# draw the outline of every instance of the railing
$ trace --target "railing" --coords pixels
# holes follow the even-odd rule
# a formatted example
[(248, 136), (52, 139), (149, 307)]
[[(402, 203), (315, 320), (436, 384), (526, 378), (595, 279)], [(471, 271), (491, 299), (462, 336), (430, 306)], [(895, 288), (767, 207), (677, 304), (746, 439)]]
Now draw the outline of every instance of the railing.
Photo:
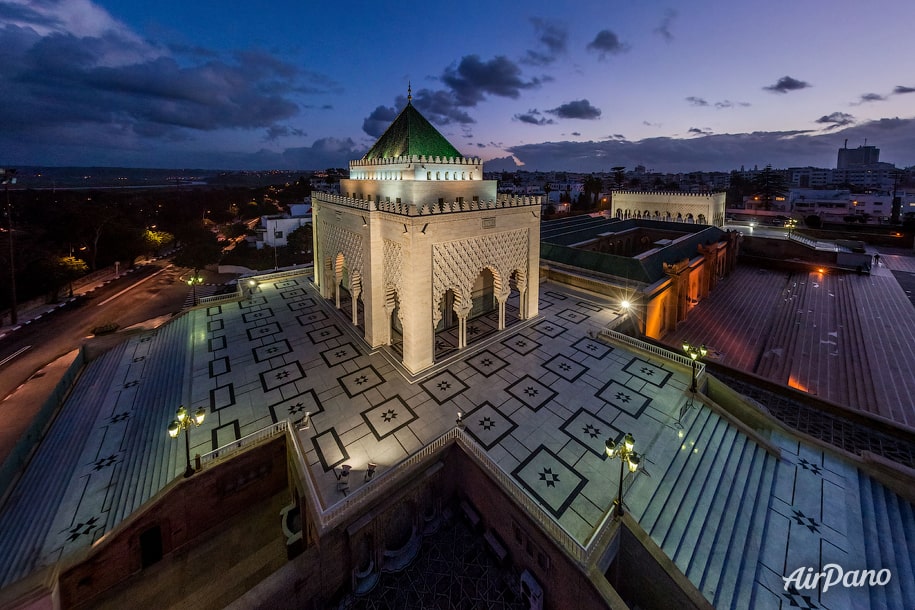
[[(315, 499), (315, 518), (317, 529), (321, 534), (340, 524), (346, 519), (355, 515), (367, 504), (382, 496), (430, 462), (451, 444), (457, 443), (500, 487), (508, 495), (560, 545), (572, 559), (583, 563), (586, 558), (586, 549), (528, 495), (461, 429), (451, 428), (417, 452), (396, 464), (375, 478), (372, 485), (363, 486), (329, 508), (323, 510), (319, 504), (321, 496), (310, 468), (300, 458), (298, 467), (304, 471), (303, 476), (310, 497)], [(299, 457), (304, 455), (297, 435), (291, 426), (288, 433)]]
[[(616, 331), (603, 329), (600, 334), (613, 341), (644, 351), (651, 353), (661, 358), (668, 359), (687, 367), (692, 367), (694, 361), (683, 355), (634, 338)], [(697, 380), (705, 373), (705, 364), (697, 361)]]
[[(304, 464), (304, 479), (310, 495), (316, 502), (316, 519), (319, 532), (323, 533), (338, 525), (348, 516), (364, 505), (382, 495), (386, 494), (399, 482), (411, 475), (443, 449), (454, 442), (455, 430), (451, 429), (418, 451), (374, 478), (372, 485), (363, 486), (326, 510), (322, 510), (318, 504), (321, 498), (310, 468)], [(293, 428), (289, 428), (293, 443), (299, 452), (303, 451)]]
[(791, 232), (788, 233), (788, 238), (790, 241), (794, 241), (813, 248), (817, 248), (817, 241), (815, 240), (799, 234)]
[(266, 439), (271, 438), (284, 431), (289, 427), (287, 420), (283, 420), (247, 435), (233, 442), (218, 448), (201, 456), (200, 461), (202, 469), (213, 465), (244, 449), (254, 445)]
[(517, 485), (463, 430), (455, 430), (457, 441), (466, 454), (472, 457), (497, 483), (502, 489), (509, 496), (528, 513), (553, 540), (573, 559), (583, 565), (586, 559), (586, 552), (584, 547), (576, 540), (538, 504)]
[(253, 279), (260, 283), (304, 275), (313, 272), (313, 265), (307, 265), (290, 269), (286, 269), (267, 273), (244, 276), (238, 280), (240, 289), (243, 289), (243, 282)]
[(216, 295), (214, 295), (198, 298), (197, 303), (199, 305), (219, 303), (236, 300), (243, 297), (244, 295), (241, 285), (239, 285), (234, 292)]

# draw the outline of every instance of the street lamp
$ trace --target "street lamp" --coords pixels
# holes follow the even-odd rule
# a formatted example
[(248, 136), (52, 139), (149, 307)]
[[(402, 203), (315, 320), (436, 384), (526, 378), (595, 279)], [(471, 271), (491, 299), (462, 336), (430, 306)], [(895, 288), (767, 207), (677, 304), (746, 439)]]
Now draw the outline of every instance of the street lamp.
[(708, 351), (705, 345), (696, 346), (684, 341), (683, 346), (684, 351), (691, 360), (692, 370), (692, 379), (689, 391), (692, 393), (696, 393), (697, 389), (697, 363), (699, 358), (703, 358), (707, 355)]
[(168, 433), (171, 438), (177, 438), (182, 429), (185, 433), (186, 447), (186, 461), (187, 465), (184, 475), (185, 478), (192, 476), (195, 472), (191, 465), (190, 459), (189, 436), (189, 430), (191, 426), (198, 427), (203, 423), (207, 411), (202, 407), (197, 410), (192, 419), (186, 409), (182, 404), (176, 412), (176, 419), (171, 422), (168, 427)]
[(187, 280), (188, 285), (192, 287), (193, 293), (193, 305), (195, 306), (198, 304), (196, 288), (197, 285), (203, 283), (203, 278), (200, 276), (195, 274)]
[(15, 274), (13, 232), (13, 224), (11, 202), (9, 192), (9, 186), (16, 183), (16, 169), (4, 169), (0, 168), (0, 181), (4, 185), (6, 193), (6, 202), (8, 221), (8, 227), (9, 231), (8, 236), (10, 253), (9, 257), (11, 281), (11, 290), (10, 321), (11, 325), (16, 325), (18, 321), (17, 308), (16, 278)]
[(619, 519), (623, 514), (622, 489), (624, 472), (624, 464), (628, 465), (629, 472), (632, 473), (636, 472), (640, 463), (641, 457), (634, 449), (635, 441), (631, 433), (627, 433), (624, 437), (621, 443), (617, 444), (612, 439), (608, 439), (605, 444), (607, 456), (612, 459), (617, 457), (620, 461), (619, 484), (617, 497), (614, 501), (615, 510), (614, 519)]

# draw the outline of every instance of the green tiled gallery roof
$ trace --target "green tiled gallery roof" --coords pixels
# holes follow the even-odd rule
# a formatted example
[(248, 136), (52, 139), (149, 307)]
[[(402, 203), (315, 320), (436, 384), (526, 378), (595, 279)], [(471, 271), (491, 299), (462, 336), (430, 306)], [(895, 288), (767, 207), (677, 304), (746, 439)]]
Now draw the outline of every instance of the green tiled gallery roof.
[(364, 160), (390, 158), (404, 156), (418, 155), (461, 158), (462, 156), (452, 144), (446, 140), (418, 110), (409, 102), (384, 133), (363, 157)]

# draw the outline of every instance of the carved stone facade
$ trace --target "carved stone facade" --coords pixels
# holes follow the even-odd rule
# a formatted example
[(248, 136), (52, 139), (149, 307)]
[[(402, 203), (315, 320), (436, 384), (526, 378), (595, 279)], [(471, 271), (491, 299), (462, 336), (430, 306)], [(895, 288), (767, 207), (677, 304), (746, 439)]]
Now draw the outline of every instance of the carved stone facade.
[[(313, 192), (314, 243), (316, 276), (323, 298), (333, 299), (339, 309), (343, 290), (352, 298), (352, 323), (359, 326), (359, 303), (363, 306), (365, 340), (374, 348), (402, 341), (402, 364), (415, 374), (435, 363), (435, 333), (445, 317), (448, 326), (457, 325), (458, 349), (467, 347), (466, 321), (474, 314), (474, 300), (498, 310), (498, 329), (506, 326), (506, 305), (512, 292), (518, 293), (518, 318), (526, 319), (536, 315), (538, 304), (540, 237), (540, 200), (536, 197), (516, 198), (496, 195), (496, 181), (482, 179), (482, 163), (479, 159), (431, 157), (415, 151), (408, 155), (352, 161), (349, 179), (341, 180), (341, 195)], [(388, 141), (392, 132), (407, 140), (418, 119), (416, 110), (408, 105), (372, 150), (411, 150), (405, 143)], [(449, 146), (427, 123), (419, 139), (424, 145), (439, 150)]]
[(704, 194), (693, 193), (619, 191), (612, 191), (612, 216), (621, 219), (631, 219), (654, 220), (707, 224), (723, 227), (725, 219), (725, 202), (726, 196), (724, 192)]

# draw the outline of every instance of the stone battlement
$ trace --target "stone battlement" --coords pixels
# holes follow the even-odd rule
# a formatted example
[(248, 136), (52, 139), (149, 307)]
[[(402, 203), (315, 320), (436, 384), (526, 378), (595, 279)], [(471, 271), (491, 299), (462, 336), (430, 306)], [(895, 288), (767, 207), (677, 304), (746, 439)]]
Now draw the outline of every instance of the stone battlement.
[(354, 198), (322, 192), (314, 192), (313, 197), (319, 202), (325, 202), (371, 212), (376, 211), (392, 213), (407, 216), (420, 216), (521, 207), (541, 206), (541, 197), (513, 197), (505, 195), (499, 196), (496, 200), (476, 201), (460, 201), (430, 202), (421, 204), (361, 199)]
[(480, 165), (482, 162), (480, 158), (466, 157), (447, 157), (416, 155), (410, 156), (403, 156), (388, 158), (359, 159), (350, 161), (350, 168), (373, 167), (395, 164), (427, 163), (468, 166), (469, 165)]
[(689, 197), (712, 197), (722, 193), (725, 191), (717, 191), (706, 193), (696, 193), (676, 191), (646, 191), (624, 190), (619, 190), (613, 189), (612, 194), (637, 195), (668, 196)]

